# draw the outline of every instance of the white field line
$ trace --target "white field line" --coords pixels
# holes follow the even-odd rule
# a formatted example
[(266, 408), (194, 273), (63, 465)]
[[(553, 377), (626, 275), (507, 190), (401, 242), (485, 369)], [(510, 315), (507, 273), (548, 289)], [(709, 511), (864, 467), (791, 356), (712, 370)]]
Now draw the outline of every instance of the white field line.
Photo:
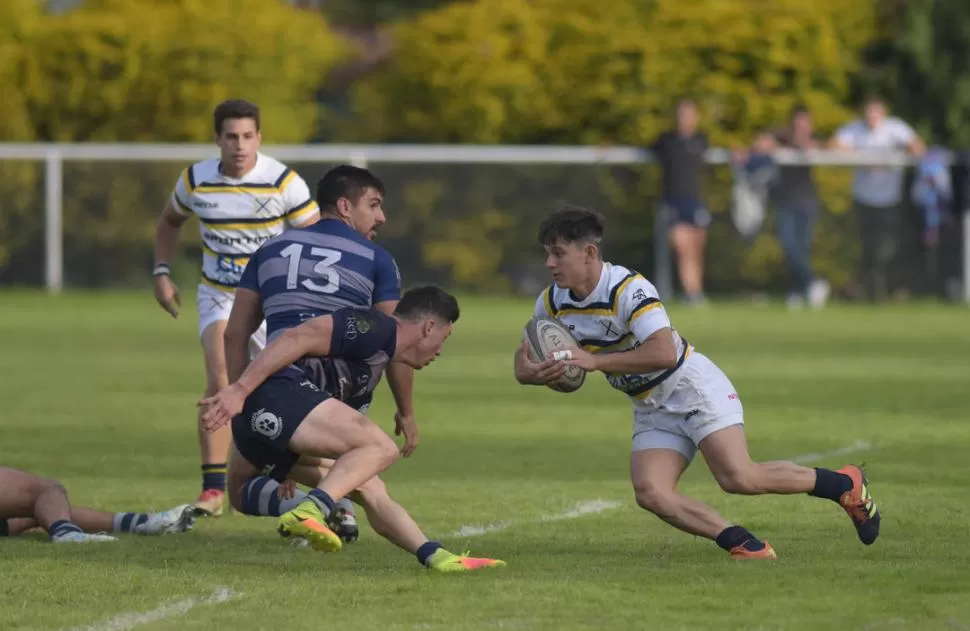
[[(543, 515), (535, 519), (521, 522), (503, 521), (474, 525), (463, 525), (460, 529), (443, 536), (448, 537), (473, 537), (495, 532), (503, 531), (514, 526), (541, 523), (579, 518), (588, 515), (597, 514), (616, 509), (622, 506), (623, 502), (613, 500), (597, 499), (580, 502), (559, 513)], [(872, 445), (866, 441), (858, 440), (854, 444), (827, 452), (805, 454), (794, 457), (791, 461), (802, 464), (811, 463), (831, 457), (847, 455), (873, 449)]]
[(143, 625), (180, 616), (199, 606), (218, 604), (243, 597), (241, 593), (234, 592), (230, 587), (219, 587), (212, 594), (195, 598), (189, 598), (164, 604), (153, 610), (145, 612), (128, 612), (120, 614), (112, 618), (90, 626), (73, 628), (69, 631), (127, 631)]

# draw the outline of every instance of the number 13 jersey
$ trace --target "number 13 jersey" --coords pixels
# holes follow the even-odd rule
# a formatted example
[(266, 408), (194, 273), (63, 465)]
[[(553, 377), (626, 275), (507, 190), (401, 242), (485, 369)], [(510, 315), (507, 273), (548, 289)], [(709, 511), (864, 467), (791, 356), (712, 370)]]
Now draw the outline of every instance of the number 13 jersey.
[(339, 220), (325, 218), (307, 228), (285, 232), (264, 243), (253, 255), (242, 276), (239, 287), (257, 292), (267, 325), (267, 336), (270, 340), (283, 331), (312, 318), (329, 314), (346, 307), (369, 307), (377, 303), (400, 300), (400, 274), (391, 254)]

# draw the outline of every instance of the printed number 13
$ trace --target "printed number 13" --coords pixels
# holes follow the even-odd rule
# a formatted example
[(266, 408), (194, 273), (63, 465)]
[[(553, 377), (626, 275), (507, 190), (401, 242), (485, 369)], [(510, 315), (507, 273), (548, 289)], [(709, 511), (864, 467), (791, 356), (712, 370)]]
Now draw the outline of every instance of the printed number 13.
[[(308, 258), (320, 258), (313, 267), (313, 272), (318, 275), (326, 283), (322, 285), (308, 278), (299, 283), (306, 290), (318, 293), (331, 294), (339, 290), (340, 283), (339, 272), (331, 267), (341, 260), (342, 252), (327, 248), (311, 247)], [(281, 255), (289, 260), (287, 272), (287, 289), (292, 290), (298, 287), (300, 262), (303, 258), (304, 245), (295, 243), (288, 246), (281, 251)]]

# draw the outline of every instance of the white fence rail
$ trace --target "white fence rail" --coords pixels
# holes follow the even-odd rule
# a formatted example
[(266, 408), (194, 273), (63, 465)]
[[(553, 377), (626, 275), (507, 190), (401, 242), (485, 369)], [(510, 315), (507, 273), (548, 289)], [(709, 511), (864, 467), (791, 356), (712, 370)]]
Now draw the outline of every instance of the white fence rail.
[[(624, 165), (653, 162), (650, 151), (634, 147), (464, 145), (358, 145), (318, 144), (263, 146), (262, 151), (285, 162), (342, 162), (365, 166), (374, 163), (421, 164), (559, 164)], [(44, 161), (45, 167), (45, 273), (47, 290), (58, 293), (63, 287), (63, 229), (62, 224), (63, 190), (63, 160), (105, 161), (169, 161), (189, 163), (214, 156), (217, 149), (211, 144), (72, 143), (0, 143), (0, 160)], [(802, 153), (782, 151), (775, 155), (779, 164), (805, 164), (819, 166), (909, 166), (913, 159), (902, 153), (870, 152), (838, 152), (819, 150)], [(673, 283), (668, 246), (664, 229), (655, 230), (655, 260), (656, 280), (662, 296), (671, 293)], [(963, 212), (963, 299), (970, 303), (970, 213)], [(705, 156), (709, 164), (724, 164), (730, 161), (730, 151), (713, 147)]]

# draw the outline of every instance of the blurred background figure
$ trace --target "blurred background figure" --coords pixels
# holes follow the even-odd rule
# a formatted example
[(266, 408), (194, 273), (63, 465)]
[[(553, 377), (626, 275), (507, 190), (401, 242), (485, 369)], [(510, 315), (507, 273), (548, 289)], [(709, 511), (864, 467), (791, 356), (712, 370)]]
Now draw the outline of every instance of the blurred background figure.
[(692, 305), (700, 305), (705, 303), (703, 288), (704, 256), (707, 229), (712, 219), (704, 201), (703, 187), (706, 168), (704, 157), (709, 145), (706, 134), (698, 129), (698, 113), (696, 104), (693, 100), (684, 98), (677, 102), (675, 128), (659, 135), (650, 147), (663, 169), (661, 211), (667, 219), (669, 228), (669, 239), (676, 258), (678, 273), (686, 302)]
[[(792, 309), (802, 308), (806, 302), (815, 310), (824, 307), (829, 297), (830, 285), (827, 280), (816, 277), (811, 262), (811, 255), (815, 224), (821, 205), (812, 167), (807, 164), (781, 166), (773, 193), (773, 200), (776, 211), (777, 230), (789, 271), (790, 281), (787, 305)], [(815, 137), (811, 114), (805, 105), (797, 105), (792, 111), (788, 125), (774, 135), (778, 147), (798, 152), (804, 152), (820, 147), (820, 141)]]
[[(859, 273), (862, 292), (871, 301), (883, 301), (889, 293), (888, 270), (897, 252), (903, 213), (903, 168), (891, 166), (869, 167), (855, 167), (853, 189), (853, 211), (859, 224), (862, 250)], [(870, 96), (863, 102), (863, 118), (847, 123), (837, 131), (831, 143), (833, 148), (847, 150), (867, 150), (884, 151), (905, 150), (916, 156), (921, 156), (924, 151), (923, 142), (912, 128), (899, 118), (889, 116), (886, 104), (880, 97)]]
[(941, 265), (941, 232), (943, 228), (951, 226), (953, 222), (953, 189), (946, 151), (943, 147), (931, 147), (918, 162), (911, 191), (911, 200), (919, 212), (921, 218), (922, 240), (926, 255), (925, 270), (928, 293), (941, 293), (945, 295), (945, 288), (939, 285), (942, 280)]

